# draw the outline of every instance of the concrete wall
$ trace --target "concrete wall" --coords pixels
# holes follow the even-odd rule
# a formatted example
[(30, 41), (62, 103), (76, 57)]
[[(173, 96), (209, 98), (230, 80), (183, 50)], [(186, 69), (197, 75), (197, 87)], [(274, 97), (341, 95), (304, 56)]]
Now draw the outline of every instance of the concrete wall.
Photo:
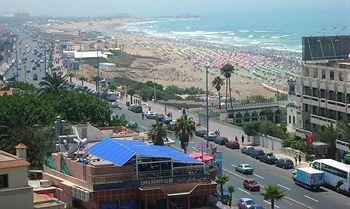
[(280, 139), (274, 137), (268, 136), (254, 136), (256, 137), (249, 136), (248, 139), (252, 143), (255, 145), (256, 145), (268, 148), (274, 151), (281, 151), (282, 149), (283, 141)]
[(0, 208), (3, 209), (33, 209), (33, 194), (32, 187), (29, 186), (10, 190), (0, 190)]
[[(0, 174), (8, 174), (8, 181), (9, 187), (5, 189), (12, 189), (16, 188), (27, 187), (28, 185), (28, 170), (27, 166), (24, 166), (20, 167), (4, 168), (0, 169)], [(4, 190), (0, 188), (0, 192), (2, 190)]]

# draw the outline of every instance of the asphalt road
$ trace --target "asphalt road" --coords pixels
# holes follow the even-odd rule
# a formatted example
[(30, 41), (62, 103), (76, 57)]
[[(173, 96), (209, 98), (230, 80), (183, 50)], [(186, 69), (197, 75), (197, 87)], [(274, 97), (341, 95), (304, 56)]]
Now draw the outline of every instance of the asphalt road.
[[(34, 32), (29, 30), (25, 30), (16, 28), (14, 31), (16, 32), (18, 38), (18, 42), (17, 46), (18, 50), (17, 54), (18, 64), (18, 80), (22, 82), (27, 82), (39, 87), (39, 83), (45, 75), (45, 62), (41, 64), (40, 60), (45, 60), (44, 51), (40, 51), (40, 46), (43, 42), (40, 40), (34, 41), (32, 37)], [(13, 67), (4, 74), (5, 78), (8, 79), (15, 77), (16, 69), (16, 64), (14, 64)], [(36, 49), (40, 52), (44, 54), (40, 57), (34, 54), (34, 49)], [(35, 66), (35, 62), (30, 62), (34, 59), (35, 60), (39, 60), (40, 67)], [(16, 53), (11, 54), (11, 60), (16, 58)], [(27, 61), (22, 64), (21, 60), (26, 57)], [(37, 80), (34, 80), (34, 75), (37, 75)], [(36, 67), (37, 70), (33, 70), (33, 67)], [(25, 51), (25, 53), (22, 52)]]
[[(350, 201), (349, 197), (339, 194), (332, 190), (324, 189), (318, 192), (313, 192), (295, 185), (291, 178), (292, 175), (290, 170), (286, 170), (270, 165), (265, 164), (255, 159), (241, 153), (240, 150), (232, 150), (218, 144), (218, 150), (222, 152), (223, 160), (223, 167), (230, 179), (230, 182), (226, 185), (231, 185), (235, 186), (236, 190), (234, 194), (235, 200), (236, 200), (242, 197), (250, 197), (266, 208), (270, 207), (268, 202), (263, 199), (259, 192), (249, 192), (242, 188), (242, 178), (255, 178), (261, 185), (265, 186), (271, 184), (278, 184), (284, 192), (287, 197), (287, 200), (286, 198), (276, 203), (277, 207), (275, 208), (306, 208), (329, 209), (331, 208), (344, 209), (350, 208)], [(141, 127), (147, 130), (155, 121), (146, 119), (142, 120), (141, 115), (128, 111), (122, 103), (122, 110), (114, 110), (114, 113), (119, 115), (124, 114), (128, 121), (137, 122)], [(253, 175), (244, 175), (234, 171), (234, 166), (242, 163), (249, 163), (254, 169)], [(204, 142), (204, 139), (194, 136), (189, 145), (189, 151), (199, 142)], [(176, 146), (179, 147), (179, 141), (176, 139)], [(175, 140), (174, 134), (169, 137)]]

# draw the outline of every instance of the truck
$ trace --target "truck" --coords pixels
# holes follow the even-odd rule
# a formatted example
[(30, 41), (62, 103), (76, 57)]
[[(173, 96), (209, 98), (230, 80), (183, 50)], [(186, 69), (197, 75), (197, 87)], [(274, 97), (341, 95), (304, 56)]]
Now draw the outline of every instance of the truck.
[(293, 178), (294, 182), (299, 185), (308, 189), (314, 190), (318, 190), (324, 183), (324, 178), (325, 180), (324, 173), (325, 172), (309, 167), (303, 167), (301, 168), (297, 168), (292, 178)]

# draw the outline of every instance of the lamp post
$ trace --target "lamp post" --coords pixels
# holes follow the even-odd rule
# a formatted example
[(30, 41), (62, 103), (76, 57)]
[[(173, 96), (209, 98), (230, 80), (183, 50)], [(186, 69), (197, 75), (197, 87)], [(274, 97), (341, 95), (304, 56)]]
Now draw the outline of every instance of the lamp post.
[(207, 132), (206, 130), (207, 138), (206, 142), (207, 144), (207, 148), (209, 148), (209, 103), (208, 99), (209, 95), (209, 91), (208, 82), (209, 84), (208, 77), (208, 71), (210, 66), (209, 62), (205, 67), (206, 79), (206, 126)]

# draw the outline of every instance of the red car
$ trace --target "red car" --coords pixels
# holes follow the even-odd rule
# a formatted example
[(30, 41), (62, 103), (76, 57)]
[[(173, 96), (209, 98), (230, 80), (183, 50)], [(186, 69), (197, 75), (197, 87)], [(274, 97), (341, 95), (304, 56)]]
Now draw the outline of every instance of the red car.
[(243, 181), (243, 187), (248, 190), (251, 191), (260, 191), (260, 186), (255, 179), (247, 179)]

